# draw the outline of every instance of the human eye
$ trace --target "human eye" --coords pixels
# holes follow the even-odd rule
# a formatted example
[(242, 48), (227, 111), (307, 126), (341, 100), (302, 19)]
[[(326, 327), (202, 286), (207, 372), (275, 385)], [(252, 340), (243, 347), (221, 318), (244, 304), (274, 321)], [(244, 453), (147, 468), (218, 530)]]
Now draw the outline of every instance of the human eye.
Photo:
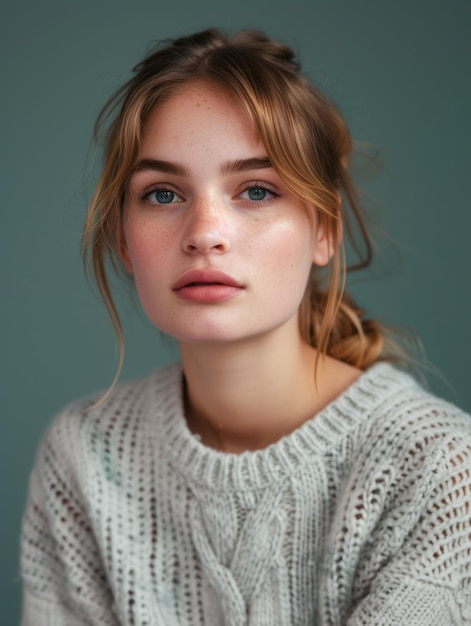
[(280, 193), (271, 185), (263, 181), (257, 181), (246, 186), (244, 190), (239, 195), (240, 198), (247, 201), (255, 203), (264, 203), (276, 197), (280, 197)]
[(139, 199), (154, 205), (165, 205), (177, 203), (183, 201), (183, 198), (175, 191), (164, 185), (153, 186), (153, 187), (144, 189), (139, 195)]

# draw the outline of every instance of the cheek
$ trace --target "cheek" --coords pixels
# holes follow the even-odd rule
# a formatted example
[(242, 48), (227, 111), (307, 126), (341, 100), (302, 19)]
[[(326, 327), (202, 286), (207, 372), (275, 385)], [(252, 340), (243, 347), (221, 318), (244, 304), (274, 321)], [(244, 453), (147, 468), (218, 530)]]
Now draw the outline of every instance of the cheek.
[(133, 223), (127, 225), (124, 230), (126, 245), (136, 289), (143, 309), (150, 320), (156, 327), (160, 328), (162, 322), (161, 318), (166, 290), (165, 288), (169, 280), (168, 276), (171, 263), (170, 250), (171, 238), (166, 231), (158, 228), (154, 224), (150, 225)]
[[(161, 318), (164, 289), (169, 262), (169, 240), (164, 233), (153, 227), (148, 228), (144, 225), (130, 224), (124, 229), (127, 250), (131, 265), (134, 282), (142, 307), (150, 321), (159, 329), (162, 322)], [(158, 293), (160, 298), (155, 298)]]
[(271, 272), (274, 280), (279, 282), (280, 280), (293, 281), (297, 285), (306, 281), (310, 271), (314, 250), (314, 243), (311, 234), (311, 226), (307, 220), (301, 220), (293, 222), (289, 221), (279, 223), (275, 229), (261, 237), (259, 252), (264, 260), (264, 266), (273, 268)]
[(146, 275), (147, 273), (154, 274), (156, 270), (164, 264), (170, 250), (171, 238), (168, 233), (163, 229), (159, 229), (155, 225), (149, 226), (145, 224), (137, 223), (127, 223), (124, 228), (124, 235), (127, 253), (137, 283), (141, 274)]

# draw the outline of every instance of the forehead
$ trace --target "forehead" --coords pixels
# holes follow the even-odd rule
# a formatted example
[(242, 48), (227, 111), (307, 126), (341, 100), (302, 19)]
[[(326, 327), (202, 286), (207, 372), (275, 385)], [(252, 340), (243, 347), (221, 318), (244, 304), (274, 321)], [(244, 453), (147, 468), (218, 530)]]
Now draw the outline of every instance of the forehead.
[(163, 150), (179, 149), (183, 146), (190, 148), (202, 148), (205, 144), (210, 150), (215, 142), (224, 143), (227, 150), (245, 149), (266, 152), (256, 134), (254, 127), (242, 105), (222, 88), (205, 81), (194, 81), (184, 86), (153, 108), (145, 120), (140, 151), (141, 158), (148, 150), (155, 150), (157, 146)]

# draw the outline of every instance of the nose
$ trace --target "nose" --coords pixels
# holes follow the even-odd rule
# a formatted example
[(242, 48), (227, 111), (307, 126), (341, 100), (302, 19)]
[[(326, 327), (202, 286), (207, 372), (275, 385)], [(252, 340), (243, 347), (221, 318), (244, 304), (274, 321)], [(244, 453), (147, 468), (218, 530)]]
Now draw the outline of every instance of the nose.
[(194, 202), (189, 209), (187, 214), (188, 218), (182, 242), (182, 246), (184, 251), (189, 254), (201, 254), (206, 255), (212, 253), (216, 253), (221, 254), (226, 252), (231, 248), (230, 226), (226, 212), (225, 212), (221, 202), (206, 198)]

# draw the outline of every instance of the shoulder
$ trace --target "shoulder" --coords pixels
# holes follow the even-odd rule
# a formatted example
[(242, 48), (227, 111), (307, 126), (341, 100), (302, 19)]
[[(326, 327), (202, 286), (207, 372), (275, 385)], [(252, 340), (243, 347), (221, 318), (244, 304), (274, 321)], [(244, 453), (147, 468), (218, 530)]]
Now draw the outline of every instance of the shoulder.
[(410, 533), (412, 520), (435, 518), (436, 511), (446, 509), (454, 497), (461, 507), (471, 495), (471, 416), (450, 403), (437, 397), (418, 384), (410, 375), (383, 363), (366, 373), (355, 392), (367, 409), (349, 454), (347, 487), (349, 506), (361, 507), (360, 517), (370, 516), (372, 525), (395, 515), (396, 535), (399, 525)]
[(54, 419), (51, 426), (53, 430), (61, 427), (79, 425), (90, 422), (105, 422), (110, 419), (119, 417), (123, 420), (132, 416), (153, 403), (165, 402), (178, 388), (180, 384), (181, 368), (180, 363), (173, 363), (144, 377), (130, 381), (122, 382), (116, 385), (109, 394), (104, 390), (74, 401), (65, 407)]
[(353, 597), (360, 598), (384, 577), (386, 588), (393, 591), (395, 583), (412, 579), (459, 590), (469, 578), (469, 539), (471, 532), (469, 510), (471, 491), (471, 416), (426, 390), (409, 375), (384, 363), (371, 368), (352, 387), (343, 406), (360, 407), (361, 416), (345, 447), (344, 481), (332, 527), (331, 563), (355, 564), (356, 580), (352, 581)]
[(411, 375), (388, 364), (378, 364), (365, 373), (357, 388), (353, 387), (353, 395), (367, 410), (367, 418), (364, 422), (364, 426), (370, 437), (377, 437), (390, 444), (401, 442), (405, 445), (419, 441), (427, 442), (452, 437), (462, 437), (469, 438), (471, 434), (471, 416), (452, 404), (436, 396), (421, 386)]
[(354, 429), (346, 455), (347, 490), (373, 505), (369, 508), (379, 514), (386, 509), (397, 506), (411, 506), (417, 510), (435, 494), (444, 493), (460, 481), (460, 472), (471, 476), (471, 417), (451, 403), (437, 397), (422, 387), (408, 374), (386, 364), (379, 364), (367, 371), (352, 388), (349, 395), (350, 403), (361, 406), (362, 414), (358, 428)]
[(156, 455), (155, 442), (162, 431), (151, 422), (177, 402), (181, 378), (179, 365), (174, 365), (132, 382), (117, 385), (107, 397), (100, 393), (72, 403), (55, 417), (42, 440), (30, 479), (29, 493), (22, 526), (22, 569), (26, 593), (26, 605), (29, 612), (50, 611), (60, 616), (55, 623), (70, 623), (71, 611), (83, 617), (83, 623), (117, 623), (110, 611), (114, 599), (106, 581), (115, 584), (105, 573), (110, 571), (115, 533), (119, 543), (123, 539), (120, 533), (123, 528), (131, 533), (138, 527), (137, 516), (141, 510), (136, 503), (145, 482), (153, 478), (153, 465)]
[(71, 403), (55, 416), (42, 439), (39, 449), (36, 470), (41, 470), (45, 463), (53, 462), (58, 465), (67, 465), (71, 471), (79, 472), (83, 469), (85, 461), (90, 461), (90, 456), (106, 457), (113, 451), (120, 449), (122, 454), (130, 453), (132, 447), (135, 447), (139, 439), (145, 438), (146, 424), (151, 415), (158, 416), (159, 411), (164, 410), (166, 406), (180, 402), (178, 396), (181, 378), (181, 365), (175, 363), (142, 378), (118, 384), (109, 395), (105, 396), (106, 391), (99, 392)]

